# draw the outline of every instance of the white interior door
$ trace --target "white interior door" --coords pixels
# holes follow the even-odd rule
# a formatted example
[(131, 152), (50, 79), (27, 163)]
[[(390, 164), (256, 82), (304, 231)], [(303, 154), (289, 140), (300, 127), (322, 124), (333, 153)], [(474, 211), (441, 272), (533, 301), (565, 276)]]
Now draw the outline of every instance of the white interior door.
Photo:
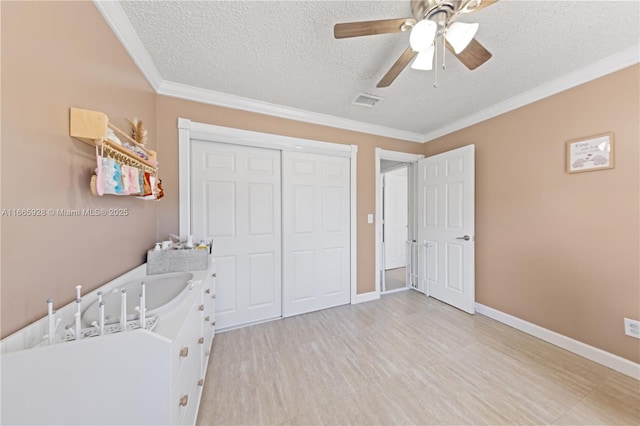
[(403, 168), (395, 171), (385, 173), (383, 189), (384, 193), (383, 200), (384, 200), (383, 215), (385, 270), (400, 268), (406, 266), (406, 244), (408, 233), (408, 202), (407, 193), (408, 187), (407, 172), (407, 168)]
[(280, 151), (200, 141), (193, 141), (191, 157), (191, 214), (192, 232), (196, 239), (204, 237), (214, 239), (213, 253), (216, 264), (216, 326), (222, 329), (281, 316), (281, 180)]
[(423, 159), (418, 161), (418, 185), (419, 210), (418, 241), (420, 257), (420, 284), (429, 295), (469, 313), (475, 313), (475, 257), (474, 242), (475, 238), (474, 199), (475, 184), (474, 159), (474, 145), (470, 145)]
[(284, 151), (283, 156), (283, 265), (283, 316), (289, 316), (350, 303), (350, 162), (348, 158)]

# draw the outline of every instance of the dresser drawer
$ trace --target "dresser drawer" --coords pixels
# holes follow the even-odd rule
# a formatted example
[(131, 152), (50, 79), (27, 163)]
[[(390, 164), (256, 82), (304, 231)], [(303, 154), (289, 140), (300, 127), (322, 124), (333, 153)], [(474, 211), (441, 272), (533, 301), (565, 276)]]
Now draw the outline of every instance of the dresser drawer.
[(186, 407), (185, 414), (182, 420), (182, 424), (191, 426), (195, 425), (199, 405), (201, 401), (200, 400), (202, 394), (203, 384), (197, 376), (196, 376), (191, 384), (189, 395), (189, 399), (193, 398), (193, 404), (190, 404)]
[(190, 417), (194, 419), (190, 424), (194, 424), (195, 419), (192, 413), (196, 410), (199, 400), (199, 371), (198, 367), (199, 361), (183, 369), (180, 374), (172, 392), (171, 401), (172, 406), (171, 409), (172, 425), (178, 425), (185, 424), (185, 419), (188, 423)]
[(199, 297), (192, 307), (178, 336), (172, 344), (171, 351), (171, 373), (172, 387), (175, 387), (177, 378), (181, 374), (181, 370), (187, 365), (198, 365), (200, 356), (200, 345), (197, 340), (202, 336), (202, 312), (198, 309), (201, 305)]

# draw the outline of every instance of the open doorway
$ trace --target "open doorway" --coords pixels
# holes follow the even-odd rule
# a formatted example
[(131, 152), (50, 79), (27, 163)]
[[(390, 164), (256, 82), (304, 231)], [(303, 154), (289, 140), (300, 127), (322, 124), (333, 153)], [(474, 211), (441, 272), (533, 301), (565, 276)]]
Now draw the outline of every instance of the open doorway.
[[(385, 282), (388, 268), (385, 264), (385, 256), (383, 208), (383, 176), (388, 166), (401, 168), (400, 164), (391, 164), (383, 159), (407, 164), (408, 186), (408, 201), (407, 264), (406, 282), (410, 288), (469, 313), (475, 313), (475, 276), (474, 272), (475, 256), (475, 145), (468, 145), (422, 159), (423, 155), (388, 151), (376, 148), (376, 290), (377, 294), (389, 292)], [(393, 292), (408, 288), (404, 286)]]
[(375, 152), (376, 170), (376, 292), (383, 293), (402, 291), (407, 289), (406, 257), (407, 241), (415, 240), (416, 219), (414, 206), (415, 202), (415, 164), (424, 155), (384, 150), (377, 147)]
[(408, 207), (408, 164), (387, 160), (381, 160), (382, 198), (382, 228), (384, 275), (381, 292), (399, 291), (407, 288), (406, 273), (406, 250), (408, 235), (409, 212)]

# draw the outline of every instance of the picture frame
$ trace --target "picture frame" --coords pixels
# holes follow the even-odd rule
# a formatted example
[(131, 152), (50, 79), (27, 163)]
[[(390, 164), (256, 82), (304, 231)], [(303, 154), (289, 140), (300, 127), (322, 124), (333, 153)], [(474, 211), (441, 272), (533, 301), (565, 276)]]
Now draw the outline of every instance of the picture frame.
[(615, 162), (615, 144), (613, 132), (607, 132), (570, 140), (566, 142), (566, 169), (567, 173), (576, 173), (614, 168)]

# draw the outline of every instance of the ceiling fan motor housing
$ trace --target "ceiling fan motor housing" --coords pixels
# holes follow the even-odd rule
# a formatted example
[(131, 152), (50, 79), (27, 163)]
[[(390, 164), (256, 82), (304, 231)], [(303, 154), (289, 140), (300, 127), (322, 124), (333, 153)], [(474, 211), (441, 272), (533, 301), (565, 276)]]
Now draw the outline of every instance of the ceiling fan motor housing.
[(411, 0), (411, 8), (412, 14), (417, 21), (425, 19), (430, 19), (436, 21), (445, 21), (464, 5), (465, 1), (461, 0)]

